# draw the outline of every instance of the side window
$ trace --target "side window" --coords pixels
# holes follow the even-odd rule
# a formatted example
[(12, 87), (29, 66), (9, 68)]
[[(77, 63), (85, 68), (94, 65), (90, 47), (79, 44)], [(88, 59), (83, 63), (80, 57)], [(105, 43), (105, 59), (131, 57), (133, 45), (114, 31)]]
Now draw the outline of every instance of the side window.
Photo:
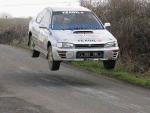
[(42, 19), (42, 14), (41, 13), (37, 16), (36, 21), (38, 23), (40, 23)]
[(45, 10), (41, 12), (40, 12), (37, 17), (36, 20), (37, 23), (41, 23), (42, 20), (44, 16), (45, 12)]
[(46, 12), (44, 15), (42, 20), (40, 24), (45, 27), (49, 28), (50, 22), (50, 13), (51, 12), (47, 11)]

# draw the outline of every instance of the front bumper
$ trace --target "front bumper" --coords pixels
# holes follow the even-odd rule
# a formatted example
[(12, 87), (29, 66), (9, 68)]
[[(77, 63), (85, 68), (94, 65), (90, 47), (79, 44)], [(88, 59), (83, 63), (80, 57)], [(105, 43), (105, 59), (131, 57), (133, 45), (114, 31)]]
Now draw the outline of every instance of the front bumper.
[[(77, 61), (92, 60), (116, 60), (118, 59), (119, 51), (119, 47), (106, 48), (102, 48), (98, 49), (100, 48), (96, 49), (98, 48), (94, 49), (95, 48), (87, 49), (63, 49), (55, 47), (54, 46), (52, 50), (53, 52), (53, 56), (54, 60), (59, 61)], [(103, 54), (103, 56), (99, 57), (100, 58), (97, 57), (93, 58), (95, 57), (85, 58), (80, 57), (82, 58), (77, 58), (77, 53), (80, 52), (102, 52)]]

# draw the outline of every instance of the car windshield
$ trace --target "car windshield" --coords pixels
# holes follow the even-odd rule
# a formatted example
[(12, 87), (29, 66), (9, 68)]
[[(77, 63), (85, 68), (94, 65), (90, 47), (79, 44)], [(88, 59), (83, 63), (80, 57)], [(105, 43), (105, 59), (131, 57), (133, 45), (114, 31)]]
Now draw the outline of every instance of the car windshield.
[(101, 24), (95, 15), (91, 12), (85, 12), (79, 11), (75, 12), (71, 11), (71, 12), (69, 11), (65, 12), (60, 11), (56, 12), (53, 12), (52, 26), (51, 24), (51, 26), (53, 30), (75, 30), (90, 29), (104, 29), (103, 25)]

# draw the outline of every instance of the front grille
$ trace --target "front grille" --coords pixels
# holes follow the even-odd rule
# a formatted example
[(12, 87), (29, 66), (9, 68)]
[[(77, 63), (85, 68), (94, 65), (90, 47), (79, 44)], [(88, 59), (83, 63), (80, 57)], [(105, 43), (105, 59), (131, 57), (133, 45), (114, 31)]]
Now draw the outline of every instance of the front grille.
[(79, 49), (77, 48), (104, 48), (105, 45), (103, 44), (76, 44), (75, 47), (75, 48)]
[(104, 56), (104, 52), (102, 51), (79, 51), (78, 53), (77, 51), (76, 58), (86, 58), (84, 59), (89, 58), (103, 58)]

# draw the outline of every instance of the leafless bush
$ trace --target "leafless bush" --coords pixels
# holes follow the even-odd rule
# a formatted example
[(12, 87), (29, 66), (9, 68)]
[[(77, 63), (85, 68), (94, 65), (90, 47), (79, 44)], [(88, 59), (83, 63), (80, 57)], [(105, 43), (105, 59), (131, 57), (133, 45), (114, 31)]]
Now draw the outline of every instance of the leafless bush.
[(12, 44), (15, 39), (17, 42), (17, 44), (20, 44), (24, 39), (27, 35), (28, 29), (28, 24), (29, 20), (27, 19), (0, 19), (0, 43), (7, 44)]
[(92, 7), (92, 5), (88, 5), (88, 7), (92, 9), (98, 16), (103, 22), (111, 22), (112, 25), (111, 30), (113, 34), (117, 37), (119, 42), (121, 54), (121, 60), (126, 68), (133, 71), (140, 72), (145, 72), (149, 70), (150, 70), (150, 1), (146, 0), (145, 1), (139, 0), (108, 0), (107, 2), (103, 3), (102, 2), (96, 7)]

